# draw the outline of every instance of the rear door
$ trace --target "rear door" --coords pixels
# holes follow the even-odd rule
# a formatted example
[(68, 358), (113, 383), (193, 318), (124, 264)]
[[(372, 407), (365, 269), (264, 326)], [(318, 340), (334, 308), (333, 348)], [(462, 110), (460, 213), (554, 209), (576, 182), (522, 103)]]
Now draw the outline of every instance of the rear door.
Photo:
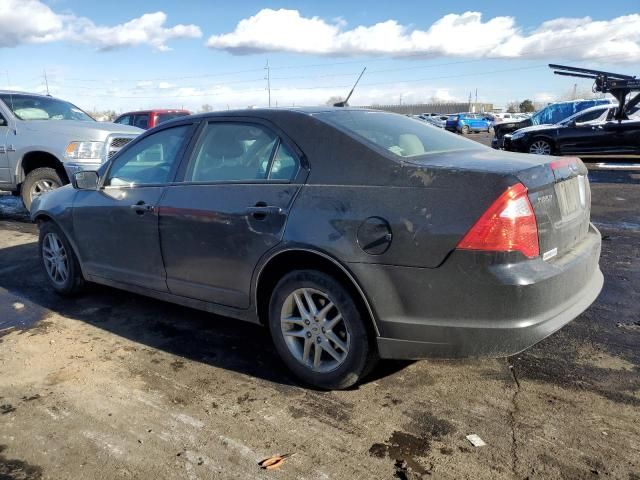
[(142, 138), (115, 158), (101, 181), (103, 185), (97, 190), (79, 190), (74, 203), (73, 216), (75, 236), (83, 264), (90, 275), (161, 291), (167, 290), (158, 232), (158, 206), (167, 184), (174, 176), (193, 125), (182, 125), (161, 130)]
[(281, 241), (287, 217), (296, 194), (304, 181), (307, 170), (301, 167), (301, 153), (293, 143), (271, 125), (253, 120), (217, 119), (203, 125), (199, 140), (178, 174), (180, 182), (169, 186), (160, 206), (160, 237), (170, 293), (238, 308), (248, 308), (250, 304), (250, 288), (253, 272), (260, 258)]
[(640, 119), (638, 120), (622, 120), (624, 121), (611, 120), (603, 123), (599, 128), (608, 145), (608, 151), (612, 153), (623, 154), (640, 154)]

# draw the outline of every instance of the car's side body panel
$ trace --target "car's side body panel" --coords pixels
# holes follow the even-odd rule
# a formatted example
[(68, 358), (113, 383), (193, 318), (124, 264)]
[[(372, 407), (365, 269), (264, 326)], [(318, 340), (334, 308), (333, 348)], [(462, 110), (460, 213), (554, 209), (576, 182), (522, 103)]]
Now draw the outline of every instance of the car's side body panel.
[[(594, 228), (589, 229), (587, 196), (570, 216), (559, 215), (554, 185), (585, 175), (583, 164), (576, 163), (561, 170), (550, 169), (548, 158), (494, 151), (476, 145), (465, 150), (402, 158), (308, 112), (291, 110), (257, 110), (192, 117), (189, 122), (196, 124), (226, 118), (267, 122), (292, 144), (305, 172), (291, 183), (277, 182), (199, 184), (180, 183), (193, 141), (193, 137), (172, 180), (165, 185), (156, 203), (160, 207), (150, 214), (159, 247), (151, 259), (162, 269), (158, 277), (169, 287), (163, 290), (123, 276), (105, 276), (89, 270), (88, 279), (244, 320), (259, 321), (256, 302), (258, 277), (265, 264), (278, 253), (296, 249), (321, 255), (341, 268), (361, 291), (379, 335), (379, 350), (384, 357), (415, 358), (432, 355), (513, 354), (551, 333), (585, 309), (599, 291), (603, 280), (598, 268), (600, 237)], [(520, 252), (486, 253), (456, 250), (459, 241), (503, 191), (517, 183), (525, 184), (537, 218), (541, 248), (556, 248), (555, 257), (526, 259)], [(53, 193), (35, 202), (34, 218), (45, 212), (66, 225), (68, 234), (91, 248), (85, 231), (81, 235), (65, 211), (83, 202), (81, 192), (73, 196)], [(265, 220), (252, 219), (249, 207), (260, 200), (278, 208), (281, 215)], [(127, 224), (113, 212), (106, 210), (97, 216), (108, 230)], [(81, 264), (91, 256), (81, 247), (78, 251)], [(119, 261), (136, 254), (124, 247)], [(54, 208), (49, 197), (65, 203)], [(143, 134), (132, 145), (157, 132)], [(100, 242), (100, 229), (90, 242)], [(182, 120), (168, 123), (167, 128), (186, 122)]]

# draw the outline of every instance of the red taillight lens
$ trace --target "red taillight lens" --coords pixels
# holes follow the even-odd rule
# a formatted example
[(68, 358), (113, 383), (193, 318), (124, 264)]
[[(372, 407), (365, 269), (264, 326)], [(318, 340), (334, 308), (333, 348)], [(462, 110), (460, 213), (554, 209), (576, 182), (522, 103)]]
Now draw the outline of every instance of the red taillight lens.
[(527, 195), (527, 188), (519, 182), (506, 190), (486, 211), (458, 244), (457, 249), (489, 251), (518, 251), (530, 259), (539, 255), (538, 232), (537, 225), (533, 209)]

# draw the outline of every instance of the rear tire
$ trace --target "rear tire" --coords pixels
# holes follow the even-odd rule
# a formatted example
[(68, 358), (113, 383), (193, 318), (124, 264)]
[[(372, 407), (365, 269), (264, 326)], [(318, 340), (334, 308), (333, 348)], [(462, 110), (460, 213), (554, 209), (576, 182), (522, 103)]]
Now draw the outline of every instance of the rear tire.
[(541, 155), (553, 155), (553, 147), (551, 143), (547, 140), (543, 138), (534, 138), (531, 142), (529, 146), (528, 153), (532, 154)]
[(45, 192), (61, 187), (64, 183), (55, 169), (47, 167), (43, 167), (35, 169), (28, 173), (21, 187), (21, 194), (24, 205), (27, 210), (30, 212), (33, 199)]
[(59, 294), (65, 296), (71, 296), (81, 292), (86, 283), (83, 277), (78, 260), (70, 244), (65, 235), (57, 225), (51, 221), (40, 224), (39, 230), (39, 249), (40, 259), (48, 282), (53, 289)]
[(377, 360), (377, 352), (365, 325), (365, 321), (348, 290), (332, 277), (322, 272), (314, 270), (297, 270), (285, 275), (274, 288), (269, 307), (269, 326), (275, 347), (284, 362), (294, 375), (304, 383), (322, 389), (345, 389), (355, 384), (371, 371)]

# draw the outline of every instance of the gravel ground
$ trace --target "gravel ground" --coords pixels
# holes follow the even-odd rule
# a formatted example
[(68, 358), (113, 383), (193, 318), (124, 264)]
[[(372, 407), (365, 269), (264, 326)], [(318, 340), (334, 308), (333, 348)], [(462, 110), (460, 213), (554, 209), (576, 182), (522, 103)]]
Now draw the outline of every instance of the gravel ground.
[[(640, 180), (636, 174), (593, 172), (593, 219), (604, 237), (601, 265), (605, 275), (605, 288), (596, 303), (570, 325), (515, 358), (448, 361), (384, 362), (364, 384), (350, 391), (324, 393), (300, 388), (287, 374), (261, 328), (99, 286), (74, 300), (61, 299), (48, 290), (37, 258), (36, 227), (28, 222), (18, 203), (6, 196), (0, 198), (0, 479), (228, 478), (383, 479), (399, 478), (490, 479), (610, 478), (640, 480), (640, 261)], [(261, 471), (256, 463), (267, 456), (292, 453), (279, 470)], [(476, 433), (488, 444), (474, 448), (464, 436)]]

